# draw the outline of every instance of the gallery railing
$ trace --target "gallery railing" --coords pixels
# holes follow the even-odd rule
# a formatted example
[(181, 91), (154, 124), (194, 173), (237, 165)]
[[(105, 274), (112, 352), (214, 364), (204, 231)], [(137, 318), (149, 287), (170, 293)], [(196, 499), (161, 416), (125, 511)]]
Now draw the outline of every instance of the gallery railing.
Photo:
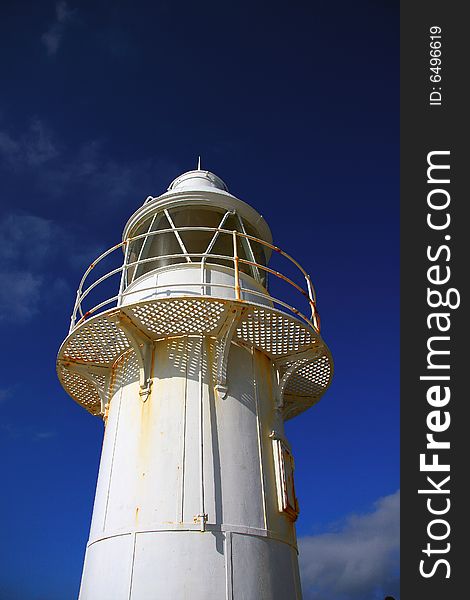
[[(234, 230), (206, 227), (175, 227), (171, 229), (156, 230), (129, 238), (102, 253), (86, 270), (80, 282), (71, 319), (70, 332), (91, 316), (114, 306), (121, 306), (127, 297), (136, 294), (134, 287), (128, 287), (128, 271), (143, 265), (155, 264), (157, 270), (160, 262), (183, 258), (189, 263), (199, 264), (201, 273), (201, 297), (214, 298), (218, 295), (203, 293), (212, 288), (224, 288), (234, 290), (234, 300), (256, 304), (243, 298), (243, 293), (259, 298), (279, 306), (307, 322), (316, 332), (320, 333), (320, 320), (316, 305), (316, 295), (310, 276), (294, 258), (276, 246), (253, 236)], [(213, 232), (213, 237), (204, 253), (195, 253), (184, 251), (182, 246), (181, 252), (143, 258), (139, 256), (137, 260), (130, 260), (130, 248), (133, 243), (155, 236), (174, 233), (181, 242), (180, 232)], [(240, 284), (240, 274), (241, 264), (252, 268), (255, 272), (259, 270), (286, 282), (302, 295), (309, 308), (308, 317), (299, 309), (269, 294), (264, 286), (264, 292), (249, 288), (242, 288)], [(243, 240), (260, 245), (285, 258), (300, 272), (305, 288), (282, 273), (256, 261), (251, 251), (252, 260), (240, 256), (240, 244)], [(88, 309), (83, 309), (83, 303), (90, 293), (110, 278), (120, 274), (119, 293), (102, 301)], [(211, 261), (229, 261), (233, 264), (234, 284), (211, 283), (206, 281), (206, 270)], [(122, 265), (109, 271), (85, 287), (90, 275), (103, 260), (122, 249), (124, 256), (124, 261)], [(231, 236), (232, 255), (212, 253), (215, 238), (220, 234)], [(182, 282), (152, 286), (148, 288), (138, 288), (138, 292), (164, 290), (187, 286), (189, 282)], [(195, 286), (192, 280), (188, 285)], [(199, 259), (196, 263), (190, 259)]]

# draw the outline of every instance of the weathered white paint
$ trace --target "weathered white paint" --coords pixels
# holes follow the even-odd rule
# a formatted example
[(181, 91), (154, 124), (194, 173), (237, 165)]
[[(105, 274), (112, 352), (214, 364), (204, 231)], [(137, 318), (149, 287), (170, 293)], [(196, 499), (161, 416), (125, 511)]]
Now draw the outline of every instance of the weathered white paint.
[[(182, 337), (155, 343), (151, 394), (144, 403), (139, 395), (137, 366), (133, 352), (124, 358), (116, 368), (116, 388), (110, 405), (91, 529), (80, 595), (81, 600), (107, 600), (157, 598), (219, 599), (226, 597), (226, 588), (233, 588), (228, 598), (255, 600), (300, 598), (294, 524), (286, 514), (278, 511), (271, 434), (273, 430), (282, 435), (282, 423), (275, 410), (273, 373), (270, 362), (265, 355), (231, 344), (228, 366), (228, 394), (223, 400), (215, 393), (212, 373), (214, 346), (213, 340), (199, 337)], [(198, 517), (200, 510), (199, 415), (199, 376), (202, 361), (204, 511), (207, 515), (206, 531), (201, 532)]]
[[(113, 387), (111, 392), (89, 542), (87, 548), (79, 600), (295, 600), (301, 598), (294, 521), (279, 508), (272, 437), (284, 439), (283, 421), (276, 406), (278, 398), (278, 382), (270, 359), (260, 351), (230, 343), (227, 368), (227, 396), (216, 393), (217, 338), (187, 335), (153, 342), (150, 395), (140, 395), (139, 369), (134, 349), (126, 352), (113, 367)], [(122, 305), (158, 298), (186, 295), (208, 295), (233, 299), (234, 291), (221, 285), (235, 285), (233, 270), (219, 265), (205, 265), (205, 281), (220, 285), (211, 288), (202, 286), (200, 263), (166, 266), (141, 276), (126, 289)], [(226, 192), (225, 184), (213, 175), (200, 171), (178, 178), (160, 200), (149, 202), (132, 217), (125, 231), (135, 230), (154, 207), (180, 202), (214, 204), (243, 211), (244, 217), (270, 241), (269, 229), (257, 212)], [(271, 304), (251, 292), (266, 290), (252, 278), (240, 272), (241, 299), (251, 302)]]

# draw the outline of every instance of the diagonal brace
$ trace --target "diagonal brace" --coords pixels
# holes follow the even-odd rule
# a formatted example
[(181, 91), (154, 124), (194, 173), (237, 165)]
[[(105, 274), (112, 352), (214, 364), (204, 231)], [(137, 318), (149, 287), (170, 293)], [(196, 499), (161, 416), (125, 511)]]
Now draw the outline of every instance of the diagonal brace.
[(90, 363), (83, 363), (75, 361), (69, 359), (65, 361), (61, 361), (62, 366), (71, 371), (81, 376), (94, 386), (100, 399), (101, 409), (100, 414), (105, 416), (107, 403), (107, 385), (101, 386), (93, 376), (94, 375), (101, 375), (105, 376), (105, 382), (109, 381), (110, 368), (106, 366)]
[(117, 326), (125, 333), (128, 340), (135, 352), (139, 366), (139, 383), (140, 389), (139, 394), (144, 402), (148, 399), (152, 382), (151, 377), (151, 373), (153, 358), (153, 340), (143, 331), (126, 315), (120, 313), (113, 316), (113, 320)]
[(274, 363), (277, 368), (278, 374), (278, 390), (276, 402), (276, 409), (282, 409), (284, 405), (284, 391), (291, 376), (303, 365), (314, 360), (321, 355), (321, 350), (316, 348), (310, 348), (308, 350), (298, 353), (280, 358)]
[(216, 382), (215, 389), (221, 399), (225, 398), (228, 391), (227, 378), (227, 366), (230, 347), (232, 339), (241, 317), (248, 308), (240, 306), (233, 305), (228, 314), (220, 330), (217, 335), (216, 350)]

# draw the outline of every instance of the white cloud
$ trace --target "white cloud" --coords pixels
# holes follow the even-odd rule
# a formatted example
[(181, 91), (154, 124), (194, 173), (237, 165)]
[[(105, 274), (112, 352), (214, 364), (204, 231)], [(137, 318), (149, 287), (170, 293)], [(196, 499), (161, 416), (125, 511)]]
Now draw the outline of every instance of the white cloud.
[(57, 239), (63, 237), (63, 231), (50, 220), (26, 213), (21, 214), (9, 213), (1, 220), (2, 242), (0, 249), (0, 259), (3, 265), (25, 263), (41, 266), (53, 250), (53, 246)]
[(68, 172), (68, 177), (73, 180), (79, 181), (88, 178), (93, 182), (94, 188), (99, 189), (102, 194), (111, 197), (120, 197), (124, 196), (130, 192), (132, 188), (132, 167), (120, 164), (107, 157), (102, 148), (102, 144), (95, 140), (84, 144), (79, 150), (71, 168)]
[(6, 401), (10, 398), (12, 397), (12, 391), (11, 387), (7, 388), (0, 388), (0, 404)]
[(77, 235), (66, 230), (51, 220), (26, 213), (9, 213), (0, 220), (0, 230), (2, 237), (0, 248), (0, 313), (0, 323), (9, 320), (25, 323), (40, 312), (41, 306), (50, 306), (67, 298), (68, 303), (72, 301), (73, 294), (69, 284), (64, 277), (71, 269), (82, 271), (103, 251), (102, 247), (89, 242), (84, 247)]
[(65, 1), (57, 2), (55, 9), (56, 15), (55, 20), (48, 29), (41, 37), (42, 42), (46, 48), (48, 55), (52, 56), (56, 54), (63, 39), (67, 26), (74, 18), (76, 10), (70, 9)]
[(83, 144), (59, 161), (52, 161), (36, 172), (37, 182), (50, 198), (77, 197), (88, 199), (87, 209), (89, 213), (103, 215), (106, 210), (116, 207), (116, 203), (130, 200), (136, 203), (143, 202), (148, 195), (160, 193), (166, 188), (173, 178), (181, 172), (180, 167), (169, 161), (158, 157), (151, 157), (138, 160), (122, 162), (114, 159), (107, 153), (104, 141), (92, 140)]
[(24, 425), (17, 422), (2, 422), (0, 425), (0, 436), (5, 437), (9, 439), (16, 440), (20, 439), (35, 442), (40, 442), (49, 440), (57, 436), (57, 432), (50, 430), (46, 430), (34, 431), (31, 425)]
[[(64, 215), (63, 203), (80, 205), (87, 219), (101, 219), (112, 208), (130, 198), (135, 198), (136, 204), (150, 194), (158, 193), (178, 174), (179, 168), (168, 161), (155, 157), (124, 163), (114, 160), (105, 151), (104, 142), (90, 141), (70, 150), (63, 142), (59, 153), (56, 137), (41, 120), (35, 119), (24, 132), (0, 131), (0, 168), (12, 171), (11, 175), (22, 183), (28, 180), (30, 193), (46, 199), (49, 204), (57, 203), (61, 207), (55, 214)], [(0, 218), (2, 241), (0, 245), (0, 273), (3, 283), (0, 293), (0, 321), (12, 320), (26, 322), (39, 313), (41, 304), (68, 297), (68, 302), (73, 302), (73, 293), (65, 279), (71, 270), (83, 270), (105, 249), (85, 232), (73, 226), (66, 229), (49, 219), (15, 211)]]
[(31, 178), (31, 186), (35, 185), (51, 199), (80, 197), (80, 203), (84, 203), (84, 198), (88, 199), (87, 209), (92, 212), (99, 209), (100, 213), (117, 202), (131, 197), (142, 202), (148, 195), (161, 192), (176, 175), (181, 172), (179, 166), (161, 157), (150, 157), (138, 160), (122, 162), (112, 158), (106, 150), (104, 140), (90, 140), (73, 149), (68, 149), (42, 119), (34, 118), (25, 132), (12, 132), (0, 129), (0, 167), (22, 177), (27, 176)]
[(317, 535), (301, 537), (299, 543), (302, 584), (305, 600), (382, 600), (387, 595), (398, 597), (399, 585), (399, 490), (396, 493), (377, 500), (373, 511), (367, 514), (349, 516), (338, 530)]
[(5, 320), (24, 321), (28, 320), (37, 313), (39, 304), (41, 287), (43, 283), (43, 279), (27, 271), (0, 271), (0, 279), (3, 283), (0, 289), (0, 321)]
[(3, 283), (0, 287), (0, 320), (11, 320), (24, 322), (35, 316), (39, 311), (42, 296), (57, 292), (64, 293), (64, 281), (55, 279), (48, 274), (48, 267), (60, 254), (62, 248), (66, 245), (68, 237), (62, 229), (51, 221), (34, 215), (13, 213), (5, 216), (0, 222), (0, 230), (2, 234), (2, 242), (0, 246), (0, 279)]
[[(135, 195), (142, 200), (150, 194), (160, 192), (180, 171), (178, 166), (162, 158), (151, 157), (136, 161), (122, 163), (111, 158), (104, 148), (104, 142), (99, 140), (90, 140), (71, 151), (67, 151), (64, 145), (59, 143), (56, 136), (42, 120), (36, 118), (31, 121), (27, 131), (13, 133), (0, 129), (0, 166), (22, 176), (25, 172), (34, 177), (33, 181), (46, 191), (49, 197), (55, 198), (70, 194), (75, 195), (80, 194), (89, 198), (99, 197), (101, 204), (108, 204)], [(90, 209), (96, 208), (96, 202), (90, 201)]]
[(13, 156), (17, 154), (19, 147), (18, 142), (13, 139), (10, 135), (3, 131), (0, 131), (0, 153), (5, 157)]
[(51, 132), (41, 120), (36, 118), (31, 121), (29, 128), (24, 134), (16, 138), (5, 131), (0, 131), (0, 155), (3, 159), (5, 164), (14, 169), (20, 169), (24, 167), (34, 167), (41, 166), (45, 163), (58, 156), (59, 152), (53, 136)]
[(34, 166), (40, 165), (56, 157), (59, 153), (54, 141), (51, 133), (46, 127), (43, 122), (38, 119), (34, 119), (31, 124), (29, 135), (26, 136), (23, 141), (23, 150), (27, 164)]
[(33, 436), (33, 441), (42, 441), (50, 439), (57, 436), (55, 431), (38, 431), (40, 432), (36, 432)]

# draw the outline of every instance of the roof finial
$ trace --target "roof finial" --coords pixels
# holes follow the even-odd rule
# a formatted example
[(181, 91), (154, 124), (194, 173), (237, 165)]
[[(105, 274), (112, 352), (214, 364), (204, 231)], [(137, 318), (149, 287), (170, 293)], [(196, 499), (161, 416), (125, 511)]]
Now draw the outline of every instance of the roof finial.
[(201, 158), (202, 157), (198, 156), (198, 161), (197, 170), (201, 170)]

